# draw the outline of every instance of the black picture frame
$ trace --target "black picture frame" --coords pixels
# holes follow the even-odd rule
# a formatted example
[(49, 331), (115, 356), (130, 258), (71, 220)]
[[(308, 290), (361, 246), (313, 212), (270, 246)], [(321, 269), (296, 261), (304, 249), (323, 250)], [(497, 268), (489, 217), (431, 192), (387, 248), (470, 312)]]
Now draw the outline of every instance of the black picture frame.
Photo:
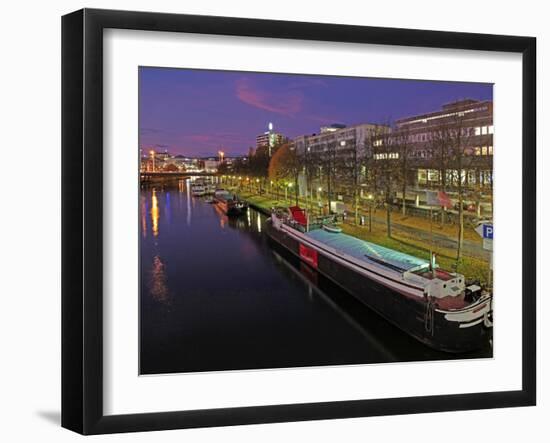
[[(84, 9), (64, 16), (62, 20), (62, 414), (62, 426), (82, 434), (94, 434), (308, 420), (525, 406), (536, 405), (536, 98), (536, 38), (525, 37), (293, 22), (222, 17)], [(522, 289), (522, 389), (515, 391), (444, 395), (231, 408), (105, 416), (103, 410), (103, 345), (102, 341), (103, 309), (102, 289), (103, 279), (103, 165), (103, 30), (107, 28), (306, 40), (508, 52), (521, 54), (523, 70), (522, 125), (523, 240)]]

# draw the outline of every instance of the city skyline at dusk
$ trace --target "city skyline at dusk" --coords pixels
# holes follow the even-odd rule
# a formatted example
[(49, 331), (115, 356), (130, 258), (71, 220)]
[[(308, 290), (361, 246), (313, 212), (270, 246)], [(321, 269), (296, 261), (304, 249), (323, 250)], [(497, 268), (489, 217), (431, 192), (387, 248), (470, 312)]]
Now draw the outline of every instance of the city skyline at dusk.
[(255, 146), (255, 136), (267, 130), (267, 122), (273, 122), (274, 130), (291, 138), (306, 134), (318, 133), (320, 126), (336, 123), (351, 125), (362, 123), (385, 123), (409, 116), (440, 110), (443, 104), (465, 98), (493, 100), (492, 84), (432, 81), (303, 75), (141, 67), (139, 71), (139, 137), (141, 150), (167, 150), (172, 153), (190, 156), (211, 156), (222, 150), (229, 156), (247, 154), (249, 146)]

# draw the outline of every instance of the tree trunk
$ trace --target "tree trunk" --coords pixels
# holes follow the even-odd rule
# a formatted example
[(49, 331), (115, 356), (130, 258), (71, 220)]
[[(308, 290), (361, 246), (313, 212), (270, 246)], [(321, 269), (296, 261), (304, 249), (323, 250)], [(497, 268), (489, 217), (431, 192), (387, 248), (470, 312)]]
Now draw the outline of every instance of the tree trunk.
[(355, 225), (357, 225), (359, 224), (358, 213), (358, 203), (359, 197), (356, 188), (354, 199), (354, 215)]
[(390, 190), (389, 187), (386, 191), (386, 217), (387, 237), (391, 239), (391, 215), (390, 194)]
[(464, 235), (464, 228), (463, 205), (463, 200), (462, 177), (462, 163), (463, 162), (459, 161), (458, 177), (458, 181), (457, 185), (458, 187), (459, 207), (458, 214), (459, 212), (458, 229), (458, 233), (457, 256), (457, 270), (460, 261), (462, 257), (462, 251)]
[(406, 184), (404, 181), (402, 189), (402, 214), (404, 218), (406, 215)]
[(462, 257), (462, 250), (464, 233), (463, 210), (462, 196), (460, 192), (459, 197), (459, 216), (458, 231), (457, 254), (457, 265), (459, 264), (458, 263)]
[(390, 205), (388, 201), (386, 204), (386, 219), (387, 233), (387, 237), (390, 238), (391, 238), (391, 216)]
[(295, 175), (295, 198), (296, 206), (299, 206), (299, 193), (298, 184), (299, 180), (298, 179), (298, 175)]
[(331, 184), (331, 173), (330, 168), (327, 174), (327, 190), (328, 210), (328, 214), (330, 214), (331, 208), (331, 191), (332, 193)]
[[(442, 169), (440, 178), (441, 184), (441, 191), (444, 192), (446, 191), (446, 176), (447, 172), (446, 169)], [(445, 223), (446, 208), (441, 208), (441, 225), (442, 227)]]

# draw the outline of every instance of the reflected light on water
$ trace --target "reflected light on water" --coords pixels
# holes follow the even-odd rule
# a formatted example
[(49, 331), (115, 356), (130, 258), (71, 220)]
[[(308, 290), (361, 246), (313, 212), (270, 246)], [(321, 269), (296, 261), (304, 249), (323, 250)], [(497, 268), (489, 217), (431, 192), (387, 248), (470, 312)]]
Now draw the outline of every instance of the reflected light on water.
[(153, 257), (153, 263), (151, 271), (150, 294), (154, 300), (165, 303), (169, 302), (168, 291), (166, 281), (165, 266), (160, 257), (158, 255)]
[(216, 212), (220, 217), (220, 226), (223, 230), (225, 228), (227, 221), (228, 223), (228, 218), (226, 214), (217, 206), (219, 205), (213, 205)]
[(261, 217), (259, 211), (257, 214), (257, 229), (260, 234), (262, 232), (261, 227), (262, 222)]
[(159, 232), (159, 220), (160, 214), (158, 206), (158, 200), (155, 189), (153, 189), (152, 192), (152, 205), (151, 210), (152, 228), (153, 234), (156, 238), (157, 237)]
[(186, 190), (187, 210), (187, 216), (186, 220), (188, 227), (191, 223), (191, 202), (190, 183), (190, 179), (186, 179)]
[(170, 193), (166, 191), (165, 198), (164, 210), (165, 218), (165, 222), (169, 224), (171, 223), (171, 204)]
[(141, 197), (141, 218), (142, 234), (145, 239), (147, 235), (147, 202), (145, 197)]

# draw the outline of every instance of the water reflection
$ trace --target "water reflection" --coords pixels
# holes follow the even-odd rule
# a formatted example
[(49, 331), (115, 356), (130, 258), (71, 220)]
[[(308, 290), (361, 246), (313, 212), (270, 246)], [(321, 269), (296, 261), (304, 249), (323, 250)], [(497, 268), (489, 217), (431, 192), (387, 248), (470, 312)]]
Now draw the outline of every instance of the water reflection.
[(224, 213), (222, 209), (218, 206), (214, 204), (215, 205), (212, 205), (219, 218), (220, 222), (220, 228), (223, 229), (225, 228), (229, 220), (228, 216)]
[(328, 305), (352, 327), (356, 330), (368, 340), (370, 346), (375, 347), (378, 352), (385, 357), (387, 362), (398, 361), (390, 347), (383, 343), (382, 337), (372, 333), (372, 331), (356, 318), (346, 309), (338, 304), (326, 293), (321, 290), (319, 280), (319, 274), (301, 261), (298, 268), (285, 259), (279, 253), (274, 251), (273, 254), (279, 264), (280, 264), (306, 284), (308, 291), (308, 297), (311, 302), (315, 302), (315, 296)]
[(164, 209), (165, 218), (166, 218), (168, 224), (172, 223), (171, 222), (171, 205), (170, 192), (167, 191), (165, 194)]
[(191, 223), (191, 218), (192, 214), (191, 205), (192, 197), (191, 199), (190, 179), (187, 179), (185, 183), (186, 196), (187, 206), (187, 217), (186, 219), (188, 227)]
[(152, 203), (151, 210), (152, 230), (154, 238), (155, 237), (157, 237), (159, 233), (159, 222), (160, 214), (158, 206), (158, 199), (156, 194), (156, 190), (154, 187), (152, 190), (152, 195), (151, 199)]
[(150, 292), (151, 295), (154, 300), (159, 302), (166, 303), (169, 301), (169, 293), (166, 279), (165, 266), (162, 260), (159, 256), (154, 256), (151, 269)]
[(400, 331), (375, 314), (339, 287), (269, 240), (265, 234), (265, 216), (252, 209), (240, 218), (228, 217), (216, 206), (190, 194), (189, 181), (179, 180), (169, 185), (141, 190), (141, 229), (145, 233), (150, 213), (152, 235), (141, 237), (140, 372), (146, 374), (241, 369), (375, 363), (397, 361), (446, 359), (452, 356), (432, 351)]
[(147, 235), (147, 201), (145, 196), (141, 196), (140, 198), (141, 202), (141, 220), (142, 234), (145, 239)]
[(262, 221), (260, 213), (257, 213), (257, 229), (260, 234), (262, 231)]

